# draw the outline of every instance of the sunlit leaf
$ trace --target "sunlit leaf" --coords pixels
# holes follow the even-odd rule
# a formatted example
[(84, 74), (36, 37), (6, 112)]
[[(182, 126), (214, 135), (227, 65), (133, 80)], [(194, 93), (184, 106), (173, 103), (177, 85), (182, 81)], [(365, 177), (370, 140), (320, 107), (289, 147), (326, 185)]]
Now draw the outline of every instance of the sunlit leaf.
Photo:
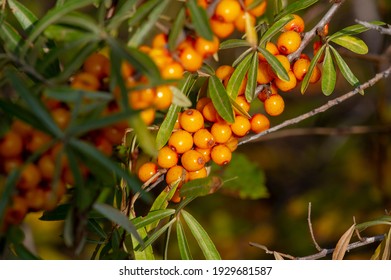
[(176, 216), (174, 216), (171, 220), (162, 226), (146, 239), (144, 240), (144, 244), (141, 246), (137, 248), (134, 249), (139, 250), (143, 250), (152, 244), (168, 230), (176, 220)]
[(238, 95), (240, 87), (245, 77), (250, 66), (250, 62), (252, 57), (252, 54), (250, 53), (238, 64), (231, 76), (228, 82), (226, 89), (227, 94), (233, 99), (235, 99)]
[[(133, 247), (133, 252), (135, 260), (155, 260), (155, 256), (153, 251), (153, 247), (152, 246), (148, 246), (146, 247), (142, 250), (139, 250), (137, 249), (141, 247), (141, 244), (131, 235)], [(141, 228), (137, 230), (140, 236), (143, 240), (147, 239), (148, 235), (146, 230), (145, 228)]]
[(341, 260), (343, 259), (346, 252), (351, 239), (353, 234), (355, 230), (355, 225), (352, 225), (341, 237), (338, 242), (333, 253), (332, 258), (334, 260)]
[(331, 94), (334, 91), (336, 82), (336, 72), (333, 60), (331, 54), (330, 49), (326, 47), (325, 59), (324, 57), (323, 66), (322, 79), (321, 86), (323, 94), (327, 96)]
[(205, 9), (198, 5), (197, 0), (190, 0), (186, 2), (186, 4), (189, 9), (190, 14), (192, 22), (197, 33), (204, 38), (210, 41), (214, 40), (213, 39), (213, 33), (211, 29), (209, 21), (208, 16)]
[(368, 47), (364, 41), (356, 37), (355, 37), (348, 35), (343, 35), (345, 36), (340, 36), (332, 39), (331, 41), (355, 53), (360, 54), (367, 54), (368, 52)]
[(182, 260), (191, 260), (193, 259), (191, 254), (189, 246), (185, 233), (182, 223), (180, 219), (177, 219), (176, 228), (178, 242), (178, 246), (180, 254)]
[(265, 48), (261, 47), (258, 47), (258, 51), (263, 55), (269, 64), (272, 68), (273, 72), (281, 79), (287, 81), (289, 81), (289, 76), (286, 70), (278, 59)]
[[(328, 37), (328, 40), (334, 40), (334, 39), (339, 37), (348, 35), (353, 36), (351, 35), (356, 35), (369, 30), (369, 28), (364, 26), (360, 24), (356, 24), (356, 25), (349, 26), (338, 31)], [(371, 21), (370, 24), (379, 25), (377, 26), (385, 25), (385, 23), (380, 21)]]
[(228, 49), (233, 48), (245, 47), (249, 47), (251, 46), (246, 40), (238, 39), (228, 39), (226, 40), (221, 42), (220, 46), (219, 47), (220, 50)]
[(301, 0), (297, 1), (294, 1), (276, 15), (275, 19), (277, 20), (285, 16), (286, 15), (296, 13), (296, 12), (307, 8), (319, 1), (320, 0)]
[(312, 59), (310, 65), (308, 69), (308, 71), (304, 77), (301, 87), (301, 93), (304, 94), (308, 87), (310, 79), (315, 68), (319, 60), (324, 53), (326, 46), (326, 44), (324, 44), (319, 50), (316, 54)]
[(245, 96), (247, 101), (251, 103), (254, 98), (256, 97), (255, 95), (255, 91), (257, 84), (257, 77), (259, 61), (258, 55), (255, 51), (252, 56), (251, 63), (248, 71), (247, 78), (247, 83), (245, 91)]
[(234, 111), (238, 113), (243, 116), (247, 117), (249, 120), (251, 117), (251, 116), (247, 111), (243, 109), (243, 107), (239, 105), (236, 101), (237, 100), (235, 100), (230, 97), (230, 101), (232, 106), (233, 106)]
[(252, 20), (251, 19), (251, 15), (249, 12), (245, 12), (244, 14), (245, 20), (245, 36), (247, 43), (248, 41), (250, 45), (256, 45), (258, 41), (258, 37), (256, 29), (254, 24)]
[(23, 29), (23, 30), (27, 30), (32, 27), (32, 26), (38, 19), (29, 9), (18, 1), (12, 0), (7, 0), (7, 2), (13, 14)]
[(170, 88), (173, 94), (173, 97), (172, 104), (174, 104), (181, 107), (190, 107), (192, 104), (191, 100), (178, 88), (174, 86), (170, 86)]
[(208, 91), (213, 103), (216, 110), (221, 117), (225, 120), (230, 123), (234, 123), (234, 115), (228, 94), (219, 78), (215, 76), (210, 76), (208, 86)]
[(132, 218), (132, 222), (137, 229), (144, 227), (148, 225), (157, 221), (159, 221), (168, 217), (174, 214), (175, 213), (175, 209), (160, 209), (156, 210), (150, 210), (146, 216), (139, 216), (133, 219)]

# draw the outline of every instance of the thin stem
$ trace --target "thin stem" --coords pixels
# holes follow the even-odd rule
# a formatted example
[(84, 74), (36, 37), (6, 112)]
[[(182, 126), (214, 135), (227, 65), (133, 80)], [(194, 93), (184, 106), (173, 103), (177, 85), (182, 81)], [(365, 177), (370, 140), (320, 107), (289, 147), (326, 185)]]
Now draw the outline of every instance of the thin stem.
[(356, 20), (356, 22), (370, 29), (373, 29), (377, 31), (382, 34), (389, 35), (391, 35), (391, 25), (389, 25), (388, 23), (387, 28), (377, 25), (364, 21), (358, 20)]
[(322, 249), (317, 242), (314, 235), (311, 219), (311, 201), (308, 206), (308, 224), (312, 240), (316, 248), (319, 252), (323, 250)]

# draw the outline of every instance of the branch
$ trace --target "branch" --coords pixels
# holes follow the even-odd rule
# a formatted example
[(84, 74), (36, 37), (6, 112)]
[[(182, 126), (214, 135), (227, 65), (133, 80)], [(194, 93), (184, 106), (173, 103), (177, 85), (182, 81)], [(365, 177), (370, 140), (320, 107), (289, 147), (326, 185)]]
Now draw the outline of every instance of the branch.
[(356, 21), (356, 22), (362, 25), (367, 28), (375, 30), (382, 34), (389, 35), (391, 35), (391, 25), (387, 24), (387, 28), (373, 24), (370, 23), (365, 21), (357, 20)]
[(390, 74), (391, 70), (391, 67), (388, 67), (387, 69), (377, 74), (371, 79), (365, 83), (351, 91), (341, 96), (329, 101), (325, 104), (307, 113), (303, 114), (299, 116), (285, 121), (280, 124), (273, 127), (258, 134), (252, 135), (247, 136), (240, 139), (238, 145), (256, 141), (261, 137), (272, 132), (278, 131), (283, 128), (300, 122), (316, 115), (320, 113), (324, 112), (333, 107), (341, 103), (354, 96), (361, 91), (373, 86), (378, 82), (383, 79), (387, 78)]

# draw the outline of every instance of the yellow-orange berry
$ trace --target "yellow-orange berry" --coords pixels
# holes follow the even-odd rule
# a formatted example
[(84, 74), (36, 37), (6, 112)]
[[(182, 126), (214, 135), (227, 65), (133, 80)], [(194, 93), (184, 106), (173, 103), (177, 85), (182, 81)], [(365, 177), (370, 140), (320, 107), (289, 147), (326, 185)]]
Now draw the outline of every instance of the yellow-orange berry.
[(217, 114), (218, 114), (216, 109), (212, 101), (211, 101), (205, 105), (202, 110), (202, 114), (205, 120), (209, 121), (210, 122), (216, 122), (217, 120)]
[(21, 223), (28, 211), (28, 204), (25, 197), (20, 196), (13, 196), (12, 199), (11, 205), (8, 206), (5, 210), (4, 216), (4, 220), (5, 224), (10, 225), (15, 225)]
[(269, 68), (270, 67), (268, 63), (264, 62), (260, 62), (258, 66), (257, 75), (257, 83), (260, 84), (265, 84), (269, 83), (273, 80), (274, 76), (274, 75), (271, 74)]
[(47, 179), (52, 179), (54, 175), (56, 167), (56, 165), (53, 159), (49, 154), (44, 154), (46, 155), (41, 156), (37, 163), (38, 168), (42, 176), (42, 178)]
[(321, 71), (318, 65), (316, 65), (314, 69), (310, 78), (309, 82), (313, 84), (314, 83), (315, 83), (320, 80), (321, 75)]
[(16, 157), (20, 155), (23, 151), (23, 140), (21, 136), (15, 132), (13, 131), (8, 131), (2, 139), (0, 139), (0, 156), (8, 158), (12, 157)]
[(235, 0), (221, 0), (217, 5), (215, 11), (215, 16), (222, 21), (227, 22), (234, 22), (235, 20), (239, 15), (239, 13), (241, 9), (240, 4)]
[(188, 132), (184, 130), (178, 130), (174, 132), (173, 132), (170, 137), (168, 141), (168, 144), (170, 148), (179, 154), (183, 154), (185, 152), (189, 150), (193, 147), (193, 136)]
[(204, 167), (199, 170), (190, 172), (188, 172), (189, 181), (190, 180), (192, 180), (199, 179), (207, 177), (208, 173), (207, 175), (207, 169)]
[(310, 60), (305, 58), (299, 58), (299, 59), (295, 61), (293, 65), (292, 70), (298, 81), (304, 80), (303, 79), (305, 75), (308, 71), (310, 64)]
[(196, 110), (200, 111), (201, 113), (203, 110), (203, 109), (205, 106), (207, 104), (212, 101), (211, 100), (209, 97), (203, 97), (199, 99), (196, 104)]
[(157, 163), (160, 167), (165, 168), (169, 168), (177, 164), (178, 162), (178, 154), (169, 147), (167, 146), (165, 146), (159, 150), (157, 158)]
[[(265, 0), (257, 6), (252, 9), (249, 10), (250, 13), (256, 17), (260, 17), (261, 16), (265, 13), (267, 5), (267, 1)], [(245, 6), (247, 7), (255, 0), (245, 0)]]
[[(239, 96), (237, 96), (235, 100), (236, 104), (240, 106), (243, 110), (243, 111), (248, 112), (250, 111), (250, 107), (251, 107), (250, 103), (246, 100), (245, 96), (241, 95)], [(238, 111), (237, 113), (235, 108), (235, 111), (238, 115), (240, 114)]]
[(168, 42), (168, 38), (167, 34), (163, 33), (159, 33), (155, 35), (152, 40), (152, 48), (165, 48)]
[[(188, 180), (188, 173), (183, 167), (179, 165), (172, 166), (174, 167), (169, 168), (165, 176), (165, 180), (167, 184), (171, 184), (179, 180), (184, 181), (184, 182)], [(177, 186), (179, 187), (181, 184), (181, 183)]]
[(237, 149), (238, 145), (238, 138), (232, 135), (229, 140), (225, 143), (223, 144), (228, 147), (231, 152), (233, 152)]
[(230, 149), (225, 145), (223, 144), (219, 144), (212, 148), (211, 155), (212, 160), (218, 165), (225, 165), (229, 163), (231, 161), (232, 157), (232, 153)]
[(20, 176), (17, 187), (21, 190), (28, 190), (36, 188), (40, 182), (42, 178), (42, 176), (39, 169), (35, 164), (31, 163), (28, 163), (23, 169)]
[(211, 148), (207, 148), (205, 149), (197, 147), (195, 147), (195, 150), (199, 152), (203, 155), (205, 162), (205, 163), (209, 162), (211, 158), (210, 153), (211, 155)]
[(301, 43), (301, 38), (300, 34), (294, 31), (288, 31), (281, 33), (277, 40), (277, 46), (279, 50), (280, 53), (286, 55), (290, 54), (296, 51), (299, 47)]
[(42, 148), (50, 141), (51, 137), (43, 132), (36, 130), (35, 129), (32, 133), (31, 137), (26, 145), (27, 150), (31, 152), (34, 152)]
[(213, 124), (211, 128), (211, 134), (212, 134), (214, 138), (216, 143), (223, 143), (227, 142), (230, 138), (232, 134), (232, 132), (231, 128), (229, 124), (216, 122), (216, 123)]
[[(144, 183), (151, 179), (158, 171), (158, 165), (155, 163), (151, 162), (147, 162), (143, 164), (142, 164), (138, 170), (138, 177), (140, 180), (140, 181)], [(157, 180), (157, 176), (153, 181), (153, 182)]]
[(173, 97), (173, 94), (169, 86), (161, 85), (163, 86), (158, 86), (156, 89), (156, 96), (154, 101), (154, 105), (157, 110), (164, 110), (168, 108), (171, 105)]
[(214, 54), (218, 51), (219, 47), (219, 38), (218, 40), (217, 36), (213, 36), (213, 40), (211, 41), (207, 40), (204, 38), (200, 36), (195, 40), (195, 44), (194, 47), (197, 53), (204, 57), (204, 58)]
[(98, 78), (94, 75), (90, 73), (85, 72), (81, 72), (77, 74), (76, 74), (73, 79), (71, 83), (71, 87), (74, 88), (83, 90), (92, 91), (98, 90), (100, 86), (100, 82)]
[[(279, 51), (276, 45), (272, 42), (267, 42), (265, 47), (267, 51), (271, 53), (271, 54), (275, 56), (279, 54)], [(260, 61), (266, 62), (266, 58), (264, 57), (262, 53), (259, 52), (258, 55)]]
[(148, 126), (152, 125), (155, 119), (156, 111), (154, 108), (149, 108), (145, 109), (140, 112), (140, 116), (144, 123)]
[(253, 115), (250, 122), (251, 124), (251, 130), (256, 134), (261, 132), (270, 128), (270, 122), (268, 118), (263, 114), (259, 113), (257, 113)]
[(203, 58), (194, 48), (190, 47), (186, 47), (181, 53), (179, 57), (181, 63), (184, 69), (191, 72), (197, 71), (202, 65), (203, 61)]
[(193, 138), (194, 143), (197, 147), (205, 149), (211, 148), (215, 143), (214, 137), (213, 136), (208, 129), (203, 128), (194, 133)]
[(181, 159), (181, 163), (184, 168), (188, 171), (190, 172), (199, 170), (204, 167), (205, 163), (205, 160), (202, 154), (199, 152), (195, 150), (189, 150), (182, 155)]
[(236, 28), (239, 32), (245, 32), (246, 30), (246, 13), (249, 18), (250, 24), (251, 26), (255, 26), (256, 22), (256, 19), (254, 15), (248, 12), (243, 11), (241, 10), (239, 14), (239, 15), (234, 22), (234, 24)]
[(101, 79), (108, 76), (109, 75), (110, 63), (109, 59), (107, 57), (100, 53), (93, 53), (84, 61), (83, 66), (83, 71), (89, 73), (93, 75), (99, 79)]
[(292, 20), (287, 23), (284, 27), (284, 30), (287, 31), (294, 31), (300, 33), (302, 33), (303, 32), (305, 28), (305, 24), (303, 19), (298, 15), (296, 14), (292, 14), (293, 18)]
[(231, 129), (234, 134), (239, 137), (243, 137), (244, 136), (250, 131), (251, 127), (250, 121), (245, 117), (240, 115), (239, 115), (235, 117), (235, 120), (233, 124), (231, 124)]
[(149, 88), (145, 89), (128, 91), (128, 98), (129, 106), (134, 109), (136, 110), (143, 109), (147, 108), (153, 105), (155, 100), (156, 94), (156, 92), (154, 88)]
[(212, 17), (210, 20), (210, 24), (212, 31), (217, 37), (221, 38), (225, 38), (231, 35), (234, 31), (235, 27), (234, 23), (230, 22), (226, 22), (222, 21), (215, 17)]
[(281, 95), (277, 94), (272, 94), (264, 103), (264, 108), (267, 114), (268, 114), (271, 116), (277, 116), (281, 114), (284, 110), (285, 105), (284, 100)]
[(178, 79), (182, 78), (184, 70), (184, 69), (180, 63), (176, 62), (171, 62), (163, 67), (161, 71), (161, 74), (164, 79)]
[(230, 75), (231, 76), (235, 69), (232, 66), (228, 65), (222, 65), (218, 67), (215, 72), (216, 76), (221, 80), (229, 79)]
[(274, 82), (278, 89), (285, 92), (289, 91), (295, 88), (297, 84), (297, 80), (295, 75), (294, 75), (293, 71), (289, 71), (288, 73), (289, 79), (288, 81), (283, 80), (277, 77)]
[(52, 116), (55, 122), (61, 129), (65, 129), (68, 125), (71, 119), (71, 114), (69, 110), (61, 107), (54, 109), (51, 113)]
[(276, 86), (273, 83), (269, 86), (265, 87), (257, 96), (260, 101), (263, 102), (273, 94), (278, 94), (278, 90)]
[(195, 132), (200, 129), (204, 127), (204, 119), (202, 115), (198, 110), (194, 109), (188, 109), (181, 113), (181, 114), (179, 118), (179, 121), (181, 128), (191, 133)]

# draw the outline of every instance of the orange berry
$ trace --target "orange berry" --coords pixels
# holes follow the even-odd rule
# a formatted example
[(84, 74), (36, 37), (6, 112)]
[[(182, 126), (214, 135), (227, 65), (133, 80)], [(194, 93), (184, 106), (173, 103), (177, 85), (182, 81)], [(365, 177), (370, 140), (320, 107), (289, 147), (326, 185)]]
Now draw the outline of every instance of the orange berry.
[(292, 70), (298, 81), (304, 80), (303, 79), (305, 75), (308, 71), (310, 64), (310, 59), (300, 58), (296, 60), (293, 65)]
[(251, 127), (250, 121), (245, 117), (240, 115), (239, 115), (235, 117), (235, 120), (233, 124), (231, 124), (231, 128), (232, 132), (237, 136), (240, 137), (244, 136), (250, 131)]
[(191, 72), (197, 71), (202, 65), (203, 61), (203, 58), (194, 48), (190, 47), (186, 47), (181, 53), (179, 57), (181, 63), (184, 69)]
[(144, 123), (148, 126), (152, 125), (155, 119), (156, 111), (154, 108), (149, 108), (145, 109), (140, 112), (140, 116)]
[(175, 124), (174, 125), (174, 129), (182, 129), (182, 128), (179, 121), (181, 114), (179, 111)]
[(321, 71), (318, 65), (316, 65), (314, 69), (310, 78), (309, 82), (313, 84), (314, 83), (315, 83), (320, 80), (321, 75)]
[(165, 168), (169, 168), (177, 164), (178, 160), (178, 154), (169, 147), (167, 146), (165, 146), (159, 150), (157, 158), (157, 162), (160, 167)]
[(156, 96), (154, 101), (154, 105), (156, 109), (160, 110), (164, 110), (168, 108), (171, 105), (173, 97), (173, 94), (169, 86), (161, 85), (163, 86), (158, 86), (156, 89)]
[(99, 80), (108, 76), (109, 75), (110, 63), (109, 59), (107, 57), (100, 53), (93, 53), (84, 61), (83, 66), (83, 71), (91, 74), (97, 78)]
[[(179, 165), (172, 166), (174, 167), (169, 168), (165, 176), (165, 180), (167, 184), (171, 184), (179, 180), (183, 181), (187, 181), (188, 179), (188, 173), (183, 167)], [(179, 187), (181, 184), (181, 183), (177, 186)]]
[(240, 4), (235, 0), (221, 0), (217, 5), (215, 11), (215, 16), (222, 21), (227, 22), (234, 22), (239, 15), (239, 13), (241, 9)]
[(279, 78), (276, 78), (275, 80), (275, 84), (280, 91), (286, 92), (291, 90), (295, 88), (297, 84), (297, 80), (295, 75), (294, 75), (293, 71), (289, 71), (288, 73), (289, 79), (288, 81), (283, 80)]
[[(142, 164), (138, 170), (138, 178), (139, 178), (141, 182), (145, 183), (146, 182), (150, 179), (158, 172), (158, 165), (152, 162), (145, 162), (147, 163)], [(152, 181), (156, 181), (158, 179), (156, 178)]]
[(26, 123), (20, 120), (16, 119), (12, 122), (11, 130), (18, 134), (19, 135), (23, 138), (28, 138), (30, 137), (32, 132), (33, 132), (33, 127)]
[(287, 31), (282, 33), (281, 33), (279, 37), (277, 39), (277, 46), (279, 50), (280, 53), (286, 55), (290, 54), (296, 51), (299, 47), (301, 43), (301, 38), (300, 34), (294, 31)]
[(208, 97), (203, 97), (199, 99), (196, 104), (196, 110), (200, 111), (201, 113), (203, 110), (204, 106), (210, 102), (211, 102), (211, 99)]
[(12, 199), (11, 205), (8, 206), (5, 211), (4, 216), (4, 220), (6, 224), (11, 225), (15, 225), (21, 223), (28, 211), (28, 204), (26, 200), (26, 198), (19, 196), (13, 196)]
[(190, 180), (192, 180), (199, 179), (207, 177), (208, 173), (207, 175), (207, 169), (204, 167), (199, 170), (190, 172), (188, 172), (189, 181)]
[(205, 149), (197, 147), (195, 147), (195, 150), (199, 152), (203, 155), (205, 162), (205, 163), (209, 162), (211, 158), (210, 153), (211, 155), (211, 148), (207, 148)]
[(173, 132), (170, 137), (168, 141), (168, 146), (173, 150), (179, 154), (183, 154), (185, 152), (189, 150), (193, 147), (193, 136), (188, 132), (184, 130), (178, 130), (174, 132)]
[(204, 167), (205, 163), (205, 160), (202, 154), (199, 152), (195, 150), (189, 150), (182, 155), (181, 159), (181, 163), (184, 168), (188, 171), (190, 172), (199, 170)]
[(179, 118), (179, 122), (181, 127), (185, 130), (191, 133), (195, 132), (200, 129), (204, 127), (204, 119), (202, 115), (198, 110), (194, 109), (188, 109), (181, 113), (181, 114)]
[[(267, 5), (267, 1), (265, 0), (257, 6), (250, 10), (249, 11), (250, 13), (256, 17), (260, 17), (261, 16), (265, 13)], [(255, 0), (245, 0), (245, 6), (247, 7)]]
[(137, 110), (148, 108), (154, 104), (156, 97), (156, 92), (154, 88), (145, 88), (147, 89), (133, 90), (129, 91), (128, 94), (128, 99), (129, 105), (132, 109)]
[(300, 33), (301, 33), (304, 31), (305, 25), (304, 21), (300, 16), (296, 14), (292, 14), (293, 18), (292, 20), (287, 23), (284, 27), (284, 30), (287, 31), (294, 31)]
[(94, 144), (97, 149), (105, 155), (109, 157), (112, 155), (113, 151), (113, 146), (111, 142), (106, 138), (102, 136), (98, 136), (95, 140), (94, 138)]
[(171, 62), (163, 67), (161, 71), (161, 74), (164, 79), (178, 79), (182, 78), (184, 70), (181, 64), (177, 62)]
[(203, 128), (194, 133), (193, 138), (194, 143), (197, 147), (205, 149), (211, 148), (215, 143), (214, 137), (213, 136), (208, 129)]
[(5, 174), (9, 174), (10, 173), (17, 168), (21, 167), (23, 163), (22, 158), (20, 157), (16, 157), (14, 158), (8, 158), (2, 162), (2, 169), (4, 170)]
[(194, 47), (197, 53), (204, 57), (204, 58), (210, 56), (214, 54), (218, 51), (219, 47), (219, 38), (218, 40), (217, 36), (213, 36), (213, 40), (211, 41), (209, 41), (204, 38), (200, 36), (196, 39)]
[(155, 35), (152, 40), (152, 48), (165, 48), (168, 42), (168, 38), (167, 34), (163, 33), (158, 33), (160, 34)]
[(216, 109), (212, 101), (211, 101), (205, 105), (202, 110), (202, 114), (205, 120), (209, 121), (210, 122), (216, 122), (217, 120), (217, 114), (218, 114)]
[(268, 118), (263, 114), (259, 113), (257, 113), (253, 115), (250, 122), (251, 124), (251, 130), (256, 134), (261, 132), (270, 128), (270, 122)]
[(210, 20), (210, 25), (213, 33), (218, 37), (222, 39), (223, 38), (225, 38), (229, 36), (234, 32), (235, 26), (233, 23), (229, 22), (225, 22), (220, 20), (215, 17), (212, 17)]
[[(279, 54), (279, 51), (277, 47), (274, 43), (270, 42), (267, 42), (265, 47), (268, 52), (275, 56)], [(259, 52), (258, 55), (259, 60), (265, 62), (266, 62), (266, 58), (264, 57), (262, 53)]]
[[(239, 14), (239, 15), (234, 22), (234, 24), (236, 28), (239, 32), (245, 32), (246, 30), (246, 21), (245, 16), (246, 18), (246, 12), (241, 10)], [(250, 13), (247, 13), (247, 16), (249, 16), (251, 26), (255, 26), (256, 22), (256, 20), (255, 16)]]
[(71, 119), (71, 112), (67, 109), (60, 107), (55, 109), (51, 112), (51, 114), (56, 124), (63, 130), (68, 126)]
[(20, 135), (13, 131), (8, 131), (0, 141), (0, 156), (8, 158), (12, 157), (16, 157), (20, 155), (23, 151), (23, 141), (21, 136)]
[(218, 67), (215, 72), (216, 76), (221, 80), (229, 79), (230, 75), (231, 76), (235, 69), (232, 66), (228, 65), (222, 65)]
[(36, 188), (40, 182), (42, 178), (42, 176), (39, 169), (35, 164), (31, 163), (28, 163), (23, 169), (17, 185), (20, 190), (28, 190)]
[(170, 200), (171, 202), (175, 203), (179, 203), (182, 199), (182, 197), (180, 195), (180, 190), (177, 188), (174, 194)]
[(127, 61), (123, 61), (121, 64), (121, 72), (123, 79), (125, 79), (129, 78), (134, 74), (135, 70), (131, 64)]
[[(241, 95), (239, 96), (237, 96), (235, 100), (236, 104), (240, 106), (245, 112), (249, 112), (250, 110), (251, 105), (250, 104), (245, 97), (246, 96)], [(236, 113), (239, 114), (239, 112)]]
[(263, 102), (267, 99), (273, 94), (278, 94), (278, 90), (276, 86), (273, 83), (263, 89), (257, 96), (260, 101)]
[(281, 114), (284, 110), (285, 105), (282, 96), (278, 94), (272, 94), (264, 103), (265, 112), (271, 116), (277, 116)]
[(167, 49), (163, 48), (152, 48), (148, 53), (151, 59), (152, 59), (159, 69), (161, 69), (165, 67), (167, 65), (173, 62), (173, 59)]
[(124, 135), (124, 131), (114, 126), (108, 126), (104, 128), (103, 127), (102, 132), (104, 137), (113, 145), (119, 145), (122, 141)]
[(257, 83), (260, 84), (265, 84), (270, 83), (273, 79), (274, 75), (271, 74), (269, 68), (270, 67), (268, 63), (266, 62), (260, 62), (258, 66), (257, 75)]
[(72, 81), (71, 83), (71, 87), (77, 89), (85, 90), (90, 91), (94, 91), (98, 90), (100, 86), (100, 82), (98, 78), (94, 75), (90, 73), (84, 72), (80, 72), (74, 76)]
[(220, 123), (216, 122), (218, 123), (214, 123), (211, 128), (211, 134), (212, 134), (214, 138), (216, 143), (223, 143), (227, 142), (230, 138), (232, 134), (232, 131), (230, 125), (225, 123)]
[(225, 165), (229, 163), (231, 161), (232, 157), (232, 153), (230, 149), (225, 145), (223, 144), (219, 144), (212, 148), (211, 155), (212, 160), (218, 165)]
[(55, 170), (56, 170), (56, 165), (51, 155), (46, 154), (46, 155), (41, 156), (37, 163), (38, 168), (43, 178), (49, 180), (53, 178)]
[(31, 137), (27, 143), (26, 144), (27, 151), (34, 152), (42, 148), (50, 141), (51, 137), (48, 135), (40, 131), (36, 130), (35, 129), (32, 133)]
[(233, 152), (237, 149), (238, 145), (238, 141), (239, 142), (237, 137), (233, 136), (231, 136), (229, 140), (225, 143), (223, 144), (228, 147), (231, 152)]

